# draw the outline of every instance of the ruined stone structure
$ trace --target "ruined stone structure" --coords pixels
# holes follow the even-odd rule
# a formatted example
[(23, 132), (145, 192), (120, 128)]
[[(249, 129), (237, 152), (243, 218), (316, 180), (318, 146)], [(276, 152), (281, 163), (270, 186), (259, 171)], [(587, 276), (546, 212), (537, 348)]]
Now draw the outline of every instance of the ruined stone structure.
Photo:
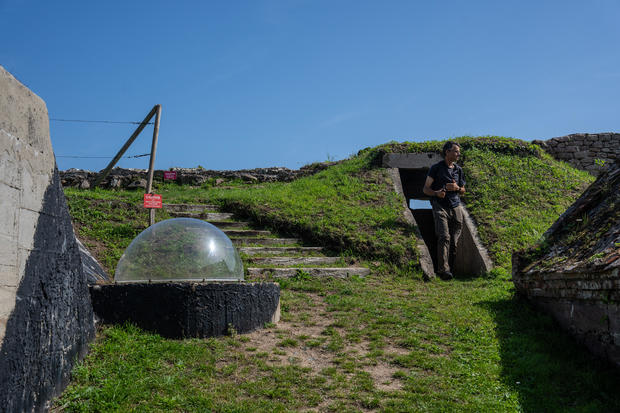
[(68, 381), (73, 363), (87, 350), (87, 344), (94, 336), (93, 314), (79, 248), (74, 235), (51, 145), (47, 109), (42, 101), (0, 66), (0, 412), (45, 411), (50, 398), (60, 393)]
[(532, 142), (539, 145), (547, 152), (558, 160), (565, 161), (575, 167), (589, 172), (596, 175), (603, 169), (605, 164), (613, 163), (615, 159), (620, 159), (620, 133), (601, 133), (595, 134), (579, 133), (550, 139), (545, 141), (536, 140)]
[(570, 208), (559, 218), (545, 234), (545, 242), (530, 250), (513, 254), (513, 278), (516, 289), (535, 304), (553, 315), (558, 322), (594, 353), (605, 358), (620, 368), (620, 165), (617, 161), (610, 165)]
[[(173, 168), (169, 170), (178, 172), (176, 182), (182, 184), (199, 186), (210, 180), (216, 185), (222, 183), (226, 180), (240, 180), (250, 182), (288, 182), (301, 177), (311, 175), (320, 171), (338, 162), (324, 162), (305, 166), (296, 171), (283, 167), (260, 168), (243, 170), (208, 170), (197, 168)], [(101, 187), (131, 189), (146, 188), (148, 170), (142, 169), (135, 169), (113, 168), (106, 179), (101, 183)], [(98, 172), (75, 169), (60, 172), (62, 186), (67, 187), (78, 187), (84, 189), (90, 189), (97, 178)], [(164, 170), (157, 170), (153, 172), (155, 181), (163, 181)]]

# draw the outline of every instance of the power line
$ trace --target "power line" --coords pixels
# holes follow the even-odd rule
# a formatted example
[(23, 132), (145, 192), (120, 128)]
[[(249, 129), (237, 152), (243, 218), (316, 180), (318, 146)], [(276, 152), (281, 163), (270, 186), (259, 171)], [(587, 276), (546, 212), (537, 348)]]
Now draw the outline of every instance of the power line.
[[(114, 157), (112, 156), (88, 156), (68, 155), (57, 155), (56, 158), (70, 158), (91, 159), (111, 159)], [(125, 156), (121, 158), (138, 158), (148, 156), (151, 154), (149, 153), (145, 154), (129, 156)]]
[[(67, 122), (84, 123), (97, 123), (120, 124), (135, 124), (139, 125), (143, 123), (144, 122), (126, 121), (121, 121), (99, 120), (91, 120), (71, 119), (50, 118), (51, 121)], [(145, 124), (147, 125), (151, 125), (155, 123), (154, 122), (149, 122)]]

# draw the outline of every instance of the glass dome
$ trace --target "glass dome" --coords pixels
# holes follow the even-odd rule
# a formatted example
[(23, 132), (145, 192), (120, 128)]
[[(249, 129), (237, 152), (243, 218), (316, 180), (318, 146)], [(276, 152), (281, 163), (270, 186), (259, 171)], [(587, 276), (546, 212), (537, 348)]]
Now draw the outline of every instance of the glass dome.
[(212, 224), (194, 218), (175, 218), (162, 221), (146, 229), (133, 240), (122, 256), (116, 268), (115, 277), (116, 282), (130, 281), (203, 280), (243, 280), (243, 266), (238, 252), (226, 234)]

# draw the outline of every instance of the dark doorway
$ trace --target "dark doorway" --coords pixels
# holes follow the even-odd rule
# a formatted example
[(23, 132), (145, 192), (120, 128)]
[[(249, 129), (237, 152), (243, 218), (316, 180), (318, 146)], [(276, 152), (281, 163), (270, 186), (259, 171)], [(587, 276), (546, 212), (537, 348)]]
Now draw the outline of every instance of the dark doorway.
[(420, 232), (432, 258), (434, 269), (437, 270), (437, 247), (434, 223), (430, 198), (423, 193), (423, 188), (428, 170), (428, 168), (422, 168), (418, 169), (399, 169), (403, 191), (408, 205), (419, 228)]

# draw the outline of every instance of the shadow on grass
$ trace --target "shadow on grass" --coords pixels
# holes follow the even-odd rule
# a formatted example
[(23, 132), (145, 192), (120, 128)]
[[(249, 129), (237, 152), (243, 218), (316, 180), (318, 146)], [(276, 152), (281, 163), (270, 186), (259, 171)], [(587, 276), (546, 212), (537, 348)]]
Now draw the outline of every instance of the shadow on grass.
[(493, 314), (497, 324), (496, 334), (499, 341), (502, 371), (501, 375), (504, 382), (518, 393), (521, 406), (525, 412), (620, 412), (620, 371), (593, 356), (557, 325), (551, 317), (538, 311), (525, 299), (517, 297), (512, 298), (494, 301), (485, 301), (478, 304)]

